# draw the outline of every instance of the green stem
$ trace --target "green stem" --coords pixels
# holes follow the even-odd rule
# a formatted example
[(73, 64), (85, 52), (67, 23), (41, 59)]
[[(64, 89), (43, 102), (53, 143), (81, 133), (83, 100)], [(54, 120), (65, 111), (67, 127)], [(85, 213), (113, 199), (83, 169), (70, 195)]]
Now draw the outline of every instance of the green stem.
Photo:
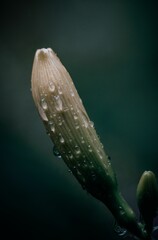
[(116, 220), (120, 226), (125, 228), (132, 234), (138, 237), (139, 239), (144, 240), (148, 240), (150, 239), (145, 230), (144, 229), (143, 225), (137, 221), (136, 216), (134, 212), (125, 200), (119, 191), (114, 191), (108, 198), (106, 197), (103, 201), (105, 204), (109, 209), (114, 216)]

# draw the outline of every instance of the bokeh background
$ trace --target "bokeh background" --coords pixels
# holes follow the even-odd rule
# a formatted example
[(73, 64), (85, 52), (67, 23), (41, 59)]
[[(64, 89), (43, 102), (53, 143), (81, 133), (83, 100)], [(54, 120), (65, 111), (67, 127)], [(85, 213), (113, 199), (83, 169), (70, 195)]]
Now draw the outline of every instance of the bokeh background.
[(47, 135), (35, 108), (30, 91), (31, 86), (30, 82), (33, 59), (36, 49), (44, 47), (51, 47), (58, 55), (72, 77), (89, 115), (109, 155), (117, 175), (120, 188), (126, 199), (135, 210), (139, 217), (135, 194), (138, 181), (144, 170), (153, 170), (158, 177), (158, 144), (157, 140), (158, 132), (158, 113), (157, 109), (158, 101), (158, 7), (157, 1), (122, 1), (106, 0), (102, 1), (88, 0), (44, 0), (46, 1), (5, 2), (1, 8), (1, 33), (0, 42), (1, 50), (0, 59), (1, 69), (0, 73), (1, 105), (0, 127), (1, 131), (0, 192), (0, 210), (2, 222), (1, 226), (5, 235), (0, 239), (7, 239), (8, 234), (17, 239), (67, 239), (72, 240), (87, 239), (115, 239), (119, 239), (114, 230), (114, 218), (103, 204), (86, 193), (68, 170), (63, 161), (53, 156), (53, 146)]

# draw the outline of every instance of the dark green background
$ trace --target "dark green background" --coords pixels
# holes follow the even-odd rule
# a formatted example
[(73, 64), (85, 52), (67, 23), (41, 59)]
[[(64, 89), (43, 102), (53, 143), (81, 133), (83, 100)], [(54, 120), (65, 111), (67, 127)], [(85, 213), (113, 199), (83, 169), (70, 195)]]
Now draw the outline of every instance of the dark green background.
[(0, 59), (1, 69), (0, 73), (1, 107), (0, 127), (1, 131), (1, 162), (0, 209), (3, 229), (5, 233), (5, 240), (10, 233), (16, 239), (66, 239), (71, 240), (92, 239), (118, 239), (113, 230), (114, 219), (105, 206), (84, 191), (75, 179), (69, 172), (63, 161), (53, 156), (52, 145), (39, 118), (32, 99), (30, 87), (32, 64), (36, 49), (44, 47), (51, 47), (58, 55), (72, 77), (89, 115), (95, 126), (108, 153), (111, 157), (113, 166), (116, 172), (121, 190), (133, 208), (137, 211), (135, 192), (138, 181), (144, 170), (153, 170), (158, 177), (158, 144), (157, 140), (158, 132), (158, 113), (157, 109), (158, 99), (158, 6), (157, 1), (127, 1), (61, 0), (55, 1), (32, 1), (5, 3), (1, 9), (1, 31), (0, 44), (1, 48)]

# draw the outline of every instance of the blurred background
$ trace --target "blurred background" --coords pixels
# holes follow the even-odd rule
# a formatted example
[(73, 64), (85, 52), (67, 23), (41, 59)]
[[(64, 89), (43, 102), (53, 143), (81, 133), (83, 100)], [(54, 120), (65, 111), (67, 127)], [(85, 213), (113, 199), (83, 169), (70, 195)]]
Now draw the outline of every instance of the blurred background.
[(135, 196), (137, 183), (144, 170), (153, 170), (158, 178), (158, 144), (157, 140), (158, 132), (158, 113), (157, 109), (158, 101), (158, 13), (158, 6), (157, 1), (151, 1), (79, 0), (46, 0), (44, 1), (32, 1), (5, 3), (1, 9), (1, 36), (0, 40), (1, 52), (0, 56), (1, 70), (1, 103), (2, 109), (0, 119), (1, 140), (0, 185), (1, 192), (0, 203), (0, 213), (2, 221), (2, 227), (6, 235), (0, 238), (5, 240), (9, 234), (16, 239), (67, 239), (71, 240), (88, 239), (116, 239), (120, 239), (114, 231), (114, 218), (103, 204), (86, 193), (68, 170), (63, 161), (53, 155), (53, 146), (45, 131), (34, 105), (31, 94), (31, 75), (33, 59), (36, 49), (44, 47), (51, 47), (57, 54), (69, 72), (78, 90), (80, 96), (108, 154), (111, 156), (112, 163), (117, 175), (119, 185), (123, 195), (139, 216)]

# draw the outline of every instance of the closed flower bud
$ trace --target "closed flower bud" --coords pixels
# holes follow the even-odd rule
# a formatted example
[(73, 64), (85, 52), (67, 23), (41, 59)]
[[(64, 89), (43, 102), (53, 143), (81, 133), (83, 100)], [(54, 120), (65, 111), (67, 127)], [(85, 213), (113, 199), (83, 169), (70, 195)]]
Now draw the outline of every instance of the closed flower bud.
[(156, 216), (158, 208), (158, 186), (156, 178), (153, 172), (149, 171), (145, 171), (142, 175), (138, 184), (137, 189), (137, 201), (138, 205), (142, 218), (143, 218), (146, 225), (147, 230), (151, 232), (153, 223), (153, 218)]
[(84, 189), (103, 202), (110, 210), (118, 222), (135, 234), (144, 238), (144, 234), (137, 223), (135, 216), (133, 212), (117, 189), (117, 183), (115, 174), (112, 168), (111, 164), (97, 135), (93, 124), (90, 120), (80, 98), (69, 74), (56, 55), (50, 48), (37, 50), (34, 60), (32, 72), (32, 93), (34, 101), (49, 136), (54, 144), (55, 150), (55, 155), (60, 155), (68, 167)]
[(69, 168), (81, 184), (86, 189), (97, 197), (101, 198), (102, 193), (107, 191), (110, 188), (116, 188), (116, 179), (107, 155), (105, 153), (102, 145), (97, 135), (92, 122), (90, 120), (69, 74), (56, 55), (50, 48), (38, 50), (35, 55), (32, 73), (32, 92), (35, 104), (44, 123), (47, 131), (55, 146), (55, 148), (59, 153)]

